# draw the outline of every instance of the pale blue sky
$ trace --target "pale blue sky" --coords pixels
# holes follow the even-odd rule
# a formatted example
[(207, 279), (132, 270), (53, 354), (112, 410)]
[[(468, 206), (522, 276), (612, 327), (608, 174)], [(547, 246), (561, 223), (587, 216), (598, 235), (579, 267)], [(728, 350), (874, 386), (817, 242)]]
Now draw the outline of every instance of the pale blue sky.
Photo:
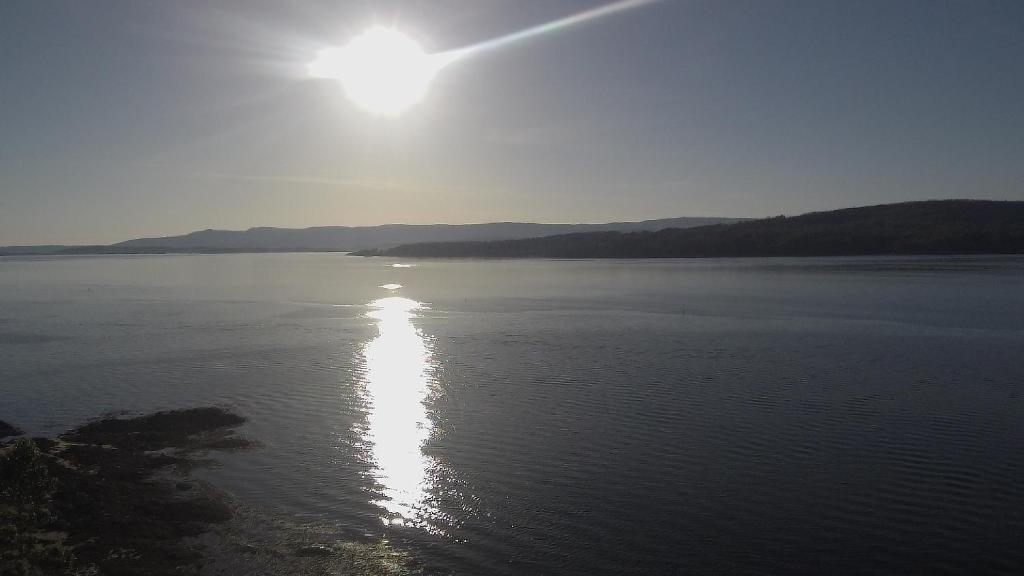
[(423, 102), (396, 119), (375, 118), (350, 105), (336, 85), (303, 77), (304, 64), (322, 47), (340, 43), (374, 23), (395, 24), (433, 51), (454, 49), (602, 5), (584, 0), (262, 1), (6, 0), (0, 7), (0, 244), (95, 243), (213, 228), (495, 221), (591, 222), (689, 215), (762, 216), (915, 199), (962, 197), (1024, 200), (1024, 3), (1017, 1), (664, 1), (482, 54), (441, 71)]

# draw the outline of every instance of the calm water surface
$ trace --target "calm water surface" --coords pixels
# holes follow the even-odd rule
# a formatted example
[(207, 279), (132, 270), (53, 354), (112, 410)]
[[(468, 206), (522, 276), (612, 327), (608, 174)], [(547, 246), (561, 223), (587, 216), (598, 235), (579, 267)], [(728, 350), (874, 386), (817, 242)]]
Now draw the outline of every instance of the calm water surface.
[(103, 413), (221, 404), (250, 417), (244, 433), (263, 442), (260, 450), (228, 456), (209, 476), (240, 498), (298, 519), (334, 523), (360, 533), (383, 534), (416, 550), (438, 571), (462, 574), (856, 574), (1023, 573), (1024, 558), (1024, 258), (887, 258), (654, 261), (402, 261), (327, 254), (0, 258), (0, 417), (35, 433), (53, 434)]

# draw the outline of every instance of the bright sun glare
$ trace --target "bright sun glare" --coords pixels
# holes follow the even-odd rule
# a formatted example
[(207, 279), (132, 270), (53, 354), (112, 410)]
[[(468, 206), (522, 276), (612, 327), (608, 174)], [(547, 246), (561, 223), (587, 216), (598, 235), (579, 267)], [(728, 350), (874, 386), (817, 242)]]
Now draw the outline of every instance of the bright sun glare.
[(427, 54), (415, 40), (395, 29), (378, 26), (369, 29), (351, 39), (345, 46), (322, 49), (306, 68), (311, 77), (339, 81), (346, 95), (352, 102), (371, 113), (380, 116), (397, 116), (423, 98), (433, 77), (444, 67), (469, 55), (509, 45), (538, 36), (563, 30), (628, 10), (654, 3), (659, 0), (620, 0), (611, 3), (499, 37), (446, 52)]
[(344, 46), (324, 49), (318, 54), (316, 59), (308, 65), (308, 71), (313, 77), (339, 80), (348, 99), (375, 115), (396, 116), (423, 98), (431, 81), (438, 69), (434, 58), (427, 54), (415, 41), (399, 31), (390, 28), (374, 27), (355, 37)]

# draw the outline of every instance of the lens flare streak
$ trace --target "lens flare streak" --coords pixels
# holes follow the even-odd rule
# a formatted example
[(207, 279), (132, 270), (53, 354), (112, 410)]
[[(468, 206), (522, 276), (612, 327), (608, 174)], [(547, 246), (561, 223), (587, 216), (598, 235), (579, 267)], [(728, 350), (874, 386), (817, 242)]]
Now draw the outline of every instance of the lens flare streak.
[(638, 8), (661, 1), (662, 0), (623, 0), (592, 9), (493, 39), (450, 51), (433, 55), (443, 66), (462, 58), (470, 55), (501, 47), (538, 36), (563, 30), (614, 14)]

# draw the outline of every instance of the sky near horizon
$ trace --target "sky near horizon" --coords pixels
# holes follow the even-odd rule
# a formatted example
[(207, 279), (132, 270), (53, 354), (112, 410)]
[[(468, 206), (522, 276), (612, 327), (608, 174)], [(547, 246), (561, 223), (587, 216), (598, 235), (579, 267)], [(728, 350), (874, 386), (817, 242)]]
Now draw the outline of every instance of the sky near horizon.
[(0, 244), (101, 243), (214, 228), (510, 221), (593, 222), (683, 216), (766, 216), (898, 201), (955, 197), (1024, 200), (1024, 1), (662, 0), (527, 38), (461, 60), (439, 71), (424, 100), (395, 118), (369, 115), (346, 100), (336, 82), (308, 78), (306, 66), (321, 48), (339, 45), (372, 25), (396, 26), (432, 53), (455, 50), (608, 4), (581, 0), (432, 0), (428, 1), (198, 0), (143, 2), (120, 0), (6, 0), (0, 7)]

